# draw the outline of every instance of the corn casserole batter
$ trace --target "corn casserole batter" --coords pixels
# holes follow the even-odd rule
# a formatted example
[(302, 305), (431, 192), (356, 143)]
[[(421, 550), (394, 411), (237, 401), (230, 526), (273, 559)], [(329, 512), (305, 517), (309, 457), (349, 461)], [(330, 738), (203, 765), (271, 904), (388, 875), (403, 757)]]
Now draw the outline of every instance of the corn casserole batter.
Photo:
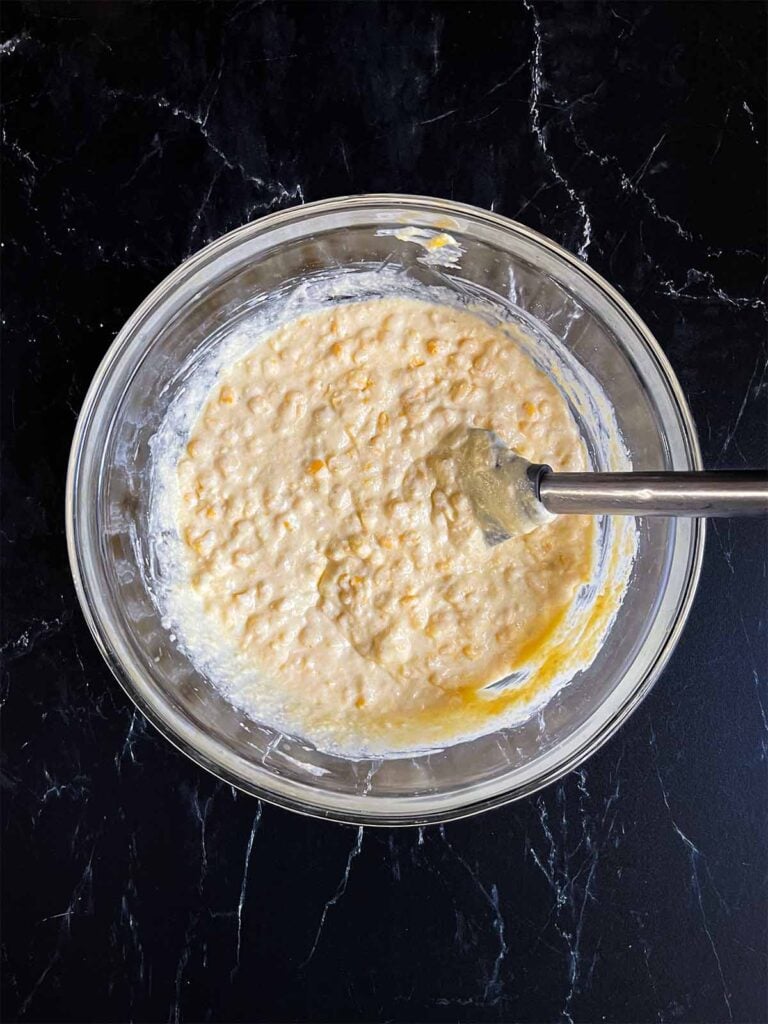
[[(260, 674), (235, 693), (237, 703), (258, 715), (261, 706), (274, 709), (282, 725), (330, 749), (392, 751), (451, 741), (490, 727), (512, 702), (529, 701), (569, 664), (571, 673), (591, 660), (611, 610), (604, 594), (581, 620), (572, 611), (595, 574), (596, 522), (591, 517), (563, 516), (522, 537), (489, 548), (460, 487), (445, 439), (458, 426), (490, 428), (527, 459), (564, 471), (588, 468), (584, 444), (561, 391), (514, 342), (514, 328), (501, 329), (466, 311), (405, 298), (387, 298), (344, 304), (292, 320), (217, 377), (177, 466), (178, 502), (176, 514), (194, 600), (239, 661)], [(512, 674), (506, 687), (481, 689)]]

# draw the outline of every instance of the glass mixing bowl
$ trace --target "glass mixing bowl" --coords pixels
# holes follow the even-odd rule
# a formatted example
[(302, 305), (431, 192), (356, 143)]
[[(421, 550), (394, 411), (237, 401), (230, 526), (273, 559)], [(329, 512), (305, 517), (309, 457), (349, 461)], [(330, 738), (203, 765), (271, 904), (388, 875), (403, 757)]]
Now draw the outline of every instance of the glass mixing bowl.
[[(536, 338), (556, 337), (599, 384), (612, 403), (634, 469), (683, 471), (702, 468), (695, 428), (679, 384), (651, 332), (618, 293), (586, 265), (542, 235), (493, 213), (443, 200), (399, 195), (370, 195), (322, 201), (272, 214), (222, 237), (186, 261), (154, 290), (120, 331), (93, 379), (75, 431), (67, 481), (66, 526), (73, 577), (87, 622), (111, 670), (137, 706), (170, 741), (200, 765), (242, 790), (290, 809), (347, 822), (371, 824), (420, 824), (462, 817), (529, 794), (572, 770), (607, 740), (649, 691), (675, 646), (687, 616), (700, 572), (704, 533), (702, 521), (653, 518), (639, 521), (636, 562), (626, 597), (595, 661), (525, 723), (439, 750), (384, 759), (347, 759), (321, 752), (303, 739), (282, 735), (238, 712), (200, 675), (174, 644), (152, 599), (153, 555), (148, 534), (151, 440), (198, 355), (268, 295), (339, 267), (353, 273), (385, 265), (423, 283), (489, 297)], [(594, 468), (612, 468), (598, 452)]]

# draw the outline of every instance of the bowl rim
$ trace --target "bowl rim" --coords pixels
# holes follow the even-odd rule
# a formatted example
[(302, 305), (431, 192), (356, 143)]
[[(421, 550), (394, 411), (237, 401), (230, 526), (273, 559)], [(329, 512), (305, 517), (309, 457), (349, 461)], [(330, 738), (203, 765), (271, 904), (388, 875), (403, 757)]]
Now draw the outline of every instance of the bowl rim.
[[(81, 560), (76, 504), (80, 462), (87, 430), (101, 396), (101, 387), (137, 329), (156, 305), (202, 266), (223, 253), (274, 228), (318, 214), (346, 211), (350, 208), (419, 206), (420, 211), (484, 221), (493, 227), (521, 236), (551, 253), (586, 278), (613, 303), (633, 327), (666, 384), (679, 418), (693, 470), (703, 466), (696, 427), (688, 404), (672, 366), (647, 325), (620, 293), (588, 264), (546, 236), (514, 220), (476, 206), (435, 197), (396, 193), (366, 193), (328, 198), (275, 211), (233, 229), (192, 254), (156, 285), (121, 327), (95, 371), (76, 422), (68, 463), (65, 493), (65, 527), (68, 556), (77, 597), (87, 625), (106, 664), (133, 704), (174, 747), (219, 779), (256, 798), (306, 816), (360, 826), (408, 827), (442, 823), (468, 817), (512, 802), (535, 793), (578, 768), (612, 737), (650, 692), (673, 653), (689, 615), (701, 575), (705, 535), (705, 520), (693, 519), (689, 559), (675, 617), (642, 680), (595, 733), (565, 760), (557, 762), (536, 778), (477, 800), (462, 801), (434, 812), (410, 813), (378, 813), (374, 804), (358, 813), (291, 798), (245, 778), (208, 756), (183, 734), (189, 731), (199, 737), (204, 735), (197, 725), (182, 729), (176, 714), (165, 720), (135, 687), (129, 671), (109, 645), (89, 597)], [(409, 798), (396, 798), (407, 807)], [(364, 795), (361, 799), (378, 800)]]

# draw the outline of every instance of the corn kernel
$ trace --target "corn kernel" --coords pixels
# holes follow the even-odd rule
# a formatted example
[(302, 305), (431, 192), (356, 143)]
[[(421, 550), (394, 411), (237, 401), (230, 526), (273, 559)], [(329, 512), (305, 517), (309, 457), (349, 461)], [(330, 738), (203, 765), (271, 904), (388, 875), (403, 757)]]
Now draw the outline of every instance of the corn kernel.
[(314, 459), (308, 464), (307, 468), (307, 472), (314, 475), (321, 471), (322, 469), (326, 468), (326, 462), (322, 459)]
[(268, 402), (263, 395), (254, 395), (248, 400), (247, 405), (250, 412), (255, 415), (262, 414), (269, 411), (270, 407)]

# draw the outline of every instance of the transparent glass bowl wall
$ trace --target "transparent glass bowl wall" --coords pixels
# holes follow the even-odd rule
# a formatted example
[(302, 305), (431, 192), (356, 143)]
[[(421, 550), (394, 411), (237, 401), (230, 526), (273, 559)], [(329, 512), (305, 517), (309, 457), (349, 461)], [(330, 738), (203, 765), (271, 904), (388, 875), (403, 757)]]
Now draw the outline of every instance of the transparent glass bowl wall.
[[(595, 663), (527, 723), (433, 753), (383, 760), (352, 761), (324, 754), (306, 743), (244, 718), (212, 688), (174, 647), (147, 589), (154, 570), (147, 536), (150, 441), (191, 365), (221, 331), (252, 309), (262, 296), (314, 273), (340, 267), (398, 266), (421, 280), (453, 288), (476, 287), (520, 308), (560, 339), (599, 382), (613, 404), (635, 469), (699, 469), (698, 445), (688, 409), (671, 370), (646, 327), (614, 290), (582, 263), (544, 237), (494, 214), (446, 201), (404, 196), (363, 196), (321, 202), (271, 215), (221, 238), (187, 261), (153, 292), (123, 328), (97, 372), (82, 411), (73, 443), (67, 490), (67, 531), (73, 574), (87, 621), (112, 671), (142, 711), (179, 748), (218, 776), (256, 795), (297, 810), (352, 822), (408, 824), (450, 819), (528, 794), (575, 767), (610, 735), (649, 689), (675, 644), (688, 610), (700, 569), (703, 529), (699, 521), (651, 519), (640, 522), (639, 547), (631, 585), (618, 617)], [(458, 266), (432, 270), (423, 266), (424, 249), (380, 231), (405, 225), (448, 230), (466, 250)]]

